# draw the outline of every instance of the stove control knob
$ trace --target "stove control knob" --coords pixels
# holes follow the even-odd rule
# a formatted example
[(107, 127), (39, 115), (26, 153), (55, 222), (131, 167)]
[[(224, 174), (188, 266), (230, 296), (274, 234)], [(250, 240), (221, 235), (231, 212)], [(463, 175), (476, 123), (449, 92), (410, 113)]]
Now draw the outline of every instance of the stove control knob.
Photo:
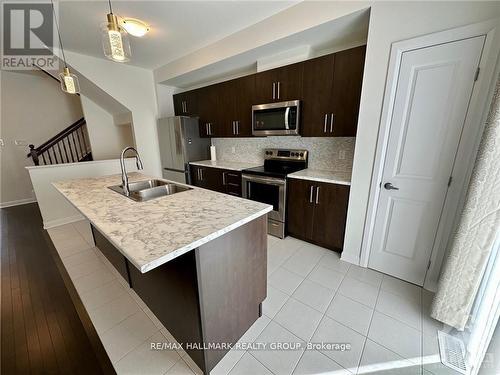
[(302, 151), (300, 154), (300, 157), (303, 157), (304, 155), (304, 153)]

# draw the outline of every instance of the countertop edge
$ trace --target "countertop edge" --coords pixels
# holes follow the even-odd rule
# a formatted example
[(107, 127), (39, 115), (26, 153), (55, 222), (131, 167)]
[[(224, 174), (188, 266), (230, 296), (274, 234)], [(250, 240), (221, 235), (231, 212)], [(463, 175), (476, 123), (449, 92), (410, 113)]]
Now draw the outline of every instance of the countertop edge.
[(286, 177), (294, 179), (299, 179), (313, 181), (328, 183), (342, 185), (350, 186), (351, 182), (349, 181), (332, 179), (323, 177), (306, 176), (290, 174)]
[[(51, 184), (62, 196), (104, 236), (115, 248), (143, 274), (156, 268), (182, 255), (231, 231), (251, 221), (272, 211), (272, 206), (270, 206), (237, 222), (200, 239), (176, 250), (155, 260), (142, 265), (137, 264), (126, 252), (98, 227), (99, 226), (86, 215), (75, 205), (71, 201), (55, 184), (58, 182), (52, 182)], [(94, 244), (96, 248), (98, 247)]]
[(140, 267), (135, 266), (142, 272), (140, 273), (145, 273), (170, 261), (196, 248), (222, 236), (223, 235), (264, 215), (271, 211), (272, 211), (272, 207), (270, 206), (265, 209), (260, 211), (224, 228), (190, 244), (176, 250), (175, 251), (148, 263), (139, 268)]

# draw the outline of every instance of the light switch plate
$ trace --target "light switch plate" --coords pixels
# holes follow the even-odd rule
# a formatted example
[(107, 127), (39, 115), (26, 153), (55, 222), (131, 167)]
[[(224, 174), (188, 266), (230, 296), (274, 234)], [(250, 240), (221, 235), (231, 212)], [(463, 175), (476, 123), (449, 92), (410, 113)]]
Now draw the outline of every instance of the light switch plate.
[(14, 141), (15, 145), (20, 146), (26, 146), (28, 142), (24, 140), (16, 140)]
[(4, 140), (0, 138), (0, 147), (6, 146), (5, 145)]
[(340, 150), (338, 156), (338, 157), (340, 160), (344, 160), (346, 157), (346, 155), (345, 150)]

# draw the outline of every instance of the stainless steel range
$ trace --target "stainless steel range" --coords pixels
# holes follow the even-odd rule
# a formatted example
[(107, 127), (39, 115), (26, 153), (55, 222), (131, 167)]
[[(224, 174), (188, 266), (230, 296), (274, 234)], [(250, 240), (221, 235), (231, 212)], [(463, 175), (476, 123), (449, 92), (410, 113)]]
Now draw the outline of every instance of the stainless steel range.
[(259, 167), (242, 170), (242, 189), (243, 197), (249, 199), (272, 205), (274, 209), (268, 215), (268, 233), (280, 238), (284, 238), (285, 234), (286, 206), (286, 178), (288, 174), (307, 168), (308, 156), (308, 150), (275, 149), (265, 149), (265, 156), (264, 165)]

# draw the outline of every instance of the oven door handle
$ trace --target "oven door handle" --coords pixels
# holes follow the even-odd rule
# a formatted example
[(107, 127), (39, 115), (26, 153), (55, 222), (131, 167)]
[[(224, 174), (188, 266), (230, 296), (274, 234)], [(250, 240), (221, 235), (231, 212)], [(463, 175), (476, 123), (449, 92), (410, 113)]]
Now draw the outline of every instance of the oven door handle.
[(242, 175), (242, 179), (245, 181), (257, 182), (266, 184), (271, 185), (277, 185), (281, 186), (286, 184), (286, 181), (283, 179), (269, 178), (263, 177), (259, 177), (247, 175)]

